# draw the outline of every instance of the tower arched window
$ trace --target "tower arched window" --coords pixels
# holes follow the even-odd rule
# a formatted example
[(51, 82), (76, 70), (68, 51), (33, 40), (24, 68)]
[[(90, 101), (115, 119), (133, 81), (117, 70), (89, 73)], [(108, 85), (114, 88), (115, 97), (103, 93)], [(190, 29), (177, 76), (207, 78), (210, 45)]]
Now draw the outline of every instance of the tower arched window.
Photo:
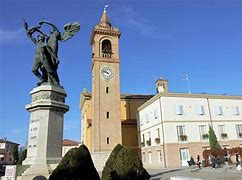
[(102, 53), (108, 54), (112, 54), (112, 49), (111, 42), (110, 41), (106, 39), (107, 40), (103, 40), (102, 43)]

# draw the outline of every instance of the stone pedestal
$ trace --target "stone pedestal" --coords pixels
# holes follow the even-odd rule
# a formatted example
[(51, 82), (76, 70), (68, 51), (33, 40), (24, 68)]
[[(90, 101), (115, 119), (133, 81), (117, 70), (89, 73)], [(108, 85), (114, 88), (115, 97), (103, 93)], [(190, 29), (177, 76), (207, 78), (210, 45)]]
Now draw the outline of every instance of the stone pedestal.
[[(62, 155), (63, 128), (63, 121), (64, 113), (69, 110), (69, 106), (66, 105), (65, 102), (66, 93), (62, 87), (54, 85), (41, 85), (41, 86), (34, 88), (30, 93), (32, 97), (32, 101), (30, 104), (26, 105), (26, 109), (30, 112), (30, 118), (28, 139), (27, 156), (26, 160), (22, 163), (25, 165), (30, 165), (30, 168), (25, 171), (23, 175), (32, 174), (38, 174), (43, 175), (45, 171), (48, 175), (51, 171), (48, 165), (52, 164), (56, 164), (60, 162)], [(39, 168), (40, 172), (38, 173), (38, 166), (43, 168)]]
[(98, 172), (101, 172), (103, 169), (108, 158), (111, 153), (111, 151), (101, 151), (99, 152), (95, 152), (91, 153), (91, 156), (95, 167)]

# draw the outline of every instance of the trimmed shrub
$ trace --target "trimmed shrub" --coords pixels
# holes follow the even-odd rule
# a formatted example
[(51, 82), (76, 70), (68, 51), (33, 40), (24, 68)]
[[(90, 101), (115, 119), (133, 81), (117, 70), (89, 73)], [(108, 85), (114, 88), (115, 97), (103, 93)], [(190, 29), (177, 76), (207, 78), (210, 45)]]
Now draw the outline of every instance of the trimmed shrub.
[(145, 169), (144, 169), (141, 161), (134, 152), (130, 149), (119, 144), (114, 148), (108, 159), (102, 172), (102, 180), (143, 180), (150, 179), (150, 176)]
[(218, 142), (217, 139), (216, 135), (212, 127), (209, 125), (209, 138), (210, 148), (213, 149), (221, 149), (221, 147)]
[(65, 156), (64, 156), (59, 164), (50, 177), (49, 180), (82, 180), (80, 179), (100, 180), (100, 178), (95, 168), (89, 152), (86, 146), (82, 145), (77, 148), (73, 148), (67, 152)]

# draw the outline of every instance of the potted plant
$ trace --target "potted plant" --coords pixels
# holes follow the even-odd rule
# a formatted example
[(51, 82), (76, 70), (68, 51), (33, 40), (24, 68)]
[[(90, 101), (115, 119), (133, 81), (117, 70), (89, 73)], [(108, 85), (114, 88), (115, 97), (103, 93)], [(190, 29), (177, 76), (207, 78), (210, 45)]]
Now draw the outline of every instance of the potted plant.
[(203, 134), (202, 137), (204, 139), (208, 139), (209, 135), (207, 134)]
[(239, 137), (242, 138), (242, 132), (239, 132)]
[(187, 136), (185, 135), (180, 135), (180, 140), (183, 141), (187, 141)]
[(227, 133), (221, 133), (221, 137), (223, 138), (227, 138)]
[(141, 146), (144, 147), (145, 145), (145, 143), (143, 142), (141, 142)]
[(158, 145), (160, 142), (160, 138), (155, 138), (155, 141)]

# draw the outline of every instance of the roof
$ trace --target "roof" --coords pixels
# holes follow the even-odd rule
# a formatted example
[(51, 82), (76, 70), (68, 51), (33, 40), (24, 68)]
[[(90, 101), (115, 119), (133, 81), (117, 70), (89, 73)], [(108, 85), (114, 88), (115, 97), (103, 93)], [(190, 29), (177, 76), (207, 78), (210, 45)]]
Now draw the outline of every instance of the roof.
[(63, 142), (63, 144), (61, 145), (66, 146), (77, 146), (81, 143), (71, 140), (67, 139), (64, 139)]
[(138, 108), (138, 112), (139, 111), (143, 109), (161, 97), (173, 97), (190, 98), (199, 98), (216, 99), (223, 99), (238, 100), (242, 100), (242, 96), (230, 95), (222, 94), (224, 95), (212, 94), (204, 94), (206, 93), (199, 94), (195, 94), (179, 93), (163, 93), (161, 92), (157, 94), (150, 99)]
[(6, 139), (0, 139), (0, 143), (7, 143), (19, 145), (18, 143), (12, 142)]
[[(138, 94), (127, 94), (123, 93), (125, 94), (120, 94), (120, 99), (123, 100), (148, 100), (152, 98), (153, 96), (154, 98), (154, 95), (150, 95)], [(81, 93), (80, 100), (80, 109), (82, 109), (82, 107), (85, 101), (87, 100), (91, 100), (92, 98), (92, 93), (84, 91), (84, 92)]]

